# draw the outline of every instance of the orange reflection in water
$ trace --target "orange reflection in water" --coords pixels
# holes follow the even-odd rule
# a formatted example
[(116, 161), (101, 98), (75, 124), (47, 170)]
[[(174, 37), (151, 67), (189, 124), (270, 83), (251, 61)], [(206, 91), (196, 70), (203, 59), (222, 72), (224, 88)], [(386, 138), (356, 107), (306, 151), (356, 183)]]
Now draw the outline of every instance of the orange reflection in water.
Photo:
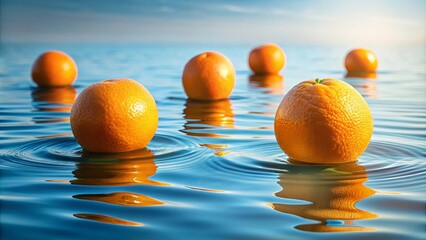
[[(374, 231), (374, 229), (361, 226), (352, 225), (352, 221), (365, 219), (376, 218), (376, 214), (361, 210), (355, 207), (356, 203), (373, 195), (375, 191), (363, 185), (368, 179), (367, 173), (365, 168), (355, 163), (351, 163), (332, 167), (312, 167), (306, 169), (307, 166), (302, 166), (291, 169), (289, 173), (280, 174), (278, 183), (283, 189), (274, 195), (283, 198), (304, 200), (312, 203), (297, 205), (272, 203), (272, 208), (278, 211), (295, 215), (305, 218), (315, 220), (321, 223), (309, 224), (296, 226), (296, 229), (315, 232), (347, 232)], [(337, 225), (333, 225), (327, 224), (327, 220), (341, 220), (345, 224)]]
[(377, 96), (377, 87), (376, 83), (377, 75), (376, 73), (347, 73), (345, 77), (346, 82), (347, 82), (360, 92), (360, 94), (364, 97), (372, 98), (376, 98)]
[(77, 95), (77, 91), (74, 87), (70, 86), (70, 87), (46, 88), (37, 88), (32, 91), (32, 98), (34, 102), (45, 102), (64, 106), (54, 106), (50, 107), (36, 106), (39, 111), (54, 112), (70, 112), (72, 105), (75, 100)]
[(140, 194), (127, 192), (114, 192), (116, 193), (104, 194), (85, 194), (77, 195), (73, 196), (74, 198), (86, 200), (96, 201), (125, 206), (137, 206), (135, 207), (144, 206), (152, 206), (165, 204), (158, 200)]
[(78, 218), (90, 220), (100, 222), (112, 224), (122, 225), (131, 226), (143, 226), (143, 224), (135, 222), (133, 222), (112, 217), (98, 214), (74, 214), (72, 215)]
[[(143, 149), (135, 151), (123, 153), (107, 154), (103, 154), (84, 152), (82, 157), (86, 160), (77, 164), (76, 168), (73, 172), (75, 179), (70, 181), (73, 184), (103, 186), (122, 186), (138, 184), (158, 186), (165, 186), (169, 184), (150, 180), (149, 178), (156, 174), (157, 168), (154, 159), (155, 157), (153, 153), (147, 149)], [(161, 205), (165, 202), (138, 193), (128, 192), (115, 192), (104, 194), (84, 194), (74, 195), (72, 198), (101, 202), (123, 206), (138, 207), (144, 207)], [(104, 215), (96, 214), (88, 214), (74, 214), (75, 217), (106, 223), (134, 226), (141, 226), (142, 224)]]
[(103, 185), (107, 186), (128, 185), (138, 184), (155, 185), (168, 185), (166, 184), (148, 179), (155, 174), (157, 169), (152, 152), (146, 149), (131, 152), (111, 154), (100, 154), (84, 152), (82, 156), (88, 160), (81, 162), (76, 165), (76, 169), (73, 173), (76, 179), (69, 181), (73, 184), (88, 185)]
[(215, 128), (213, 127), (234, 128), (235, 124), (234, 115), (232, 108), (232, 103), (228, 98), (223, 100), (206, 102), (194, 101), (188, 100), (183, 111), (184, 117), (187, 121), (184, 125), (184, 132), (189, 135), (193, 136), (214, 137), (223, 137), (224, 135), (204, 130), (210, 130)]
[[(32, 95), (33, 105), (39, 112), (70, 112), (73, 104), (77, 95), (77, 90), (73, 87), (59, 87), (57, 88), (37, 88), (32, 91)], [(63, 122), (69, 122), (69, 117), (59, 117), (52, 115), (45, 117), (33, 117), (32, 121), (38, 124), (54, 123)]]
[(215, 155), (220, 156), (225, 156), (229, 154), (230, 153), (229, 151), (225, 151), (228, 146), (227, 144), (209, 144), (205, 143), (207, 144), (200, 144), (200, 145), (211, 149), (215, 151)]
[(358, 78), (371, 79), (375, 79), (377, 78), (377, 74), (375, 72), (371, 73), (365, 72), (347, 72), (347, 75), (346, 73), (345, 78)]
[(249, 79), (250, 85), (255, 87), (256, 88), (262, 88), (266, 90), (266, 93), (271, 94), (283, 94), (284, 92), (284, 76), (283, 76), (279, 74), (266, 74), (262, 75), (258, 74), (254, 74), (254, 75), (249, 76)]

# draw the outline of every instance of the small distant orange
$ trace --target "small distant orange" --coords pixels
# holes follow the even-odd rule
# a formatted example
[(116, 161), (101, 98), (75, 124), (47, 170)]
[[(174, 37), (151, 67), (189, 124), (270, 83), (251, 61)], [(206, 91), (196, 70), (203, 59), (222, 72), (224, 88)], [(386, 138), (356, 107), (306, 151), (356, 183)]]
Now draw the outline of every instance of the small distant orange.
[(250, 51), (249, 58), (249, 66), (252, 70), (254, 72), (258, 74), (275, 74), (279, 72), (285, 65), (286, 57), (282, 49), (278, 45), (274, 44), (266, 44), (255, 48)]
[(212, 100), (227, 99), (231, 94), (235, 84), (235, 70), (233, 64), (227, 57), (220, 53), (216, 52), (204, 52), (189, 60), (184, 69), (182, 79), (184, 89), (189, 99), (196, 100)]
[(93, 84), (86, 88), (77, 98), (71, 110), (70, 119), (72, 131), (77, 141), (85, 150), (93, 152), (125, 152), (144, 148), (152, 139), (156, 131), (158, 124), (158, 113), (156, 104), (154, 99), (148, 90), (142, 85), (135, 80), (123, 78), (124, 79), (117, 79), (107, 80)]
[(368, 145), (372, 135), (373, 127), (372, 115), (368, 105), (361, 95), (350, 85), (342, 81), (334, 79), (317, 79), (302, 82), (291, 89), (284, 97), (276, 113), (274, 126), (276, 139), (279, 145), (290, 158), (297, 161), (320, 164), (332, 164), (356, 161), (359, 156), (364, 152)]
[(348, 72), (363, 73), (373, 73), (376, 71), (378, 64), (377, 58), (375, 54), (370, 50), (364, 49), (358, 48), (360, 49), (354, 49), (349, 52), (346, 56), (345, 61), (345, 66)]
[(77, 77), (78, 73), (77, 66), (73, 59), (65, 53), (58, 51), (47, 51), (38, 57), (34, 63), (32, 67), (32, 78), (37, 85), (41, 87), (51, 87), (70, 86), (74, 82)]

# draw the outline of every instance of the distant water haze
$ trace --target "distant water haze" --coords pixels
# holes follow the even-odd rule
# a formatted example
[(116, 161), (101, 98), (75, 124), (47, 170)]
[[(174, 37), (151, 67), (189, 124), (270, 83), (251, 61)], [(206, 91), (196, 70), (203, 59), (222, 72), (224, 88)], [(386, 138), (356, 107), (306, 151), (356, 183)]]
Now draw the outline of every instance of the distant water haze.
[(390, 45), (421, 45), (426, 43), (426, 1), (416, 0), (399, 1), (395, 0), (379, 0), (375, 1), (359, 0), (338, 1), (334, 0), (327, 1), (323, 0), (281, 1), (270, 0), (264, 1), (199, 1), (193, 0), (181, 1), (143, 0), (103, 1), (99, 0), (87, 1), (61, 0), (57, 1), (25, 0), (2, 0), (1, 5), (0, 37), (2, 42), (81, 43), (210, 43), (255, 44), (266, 42), (301, 44), (359, 46)]

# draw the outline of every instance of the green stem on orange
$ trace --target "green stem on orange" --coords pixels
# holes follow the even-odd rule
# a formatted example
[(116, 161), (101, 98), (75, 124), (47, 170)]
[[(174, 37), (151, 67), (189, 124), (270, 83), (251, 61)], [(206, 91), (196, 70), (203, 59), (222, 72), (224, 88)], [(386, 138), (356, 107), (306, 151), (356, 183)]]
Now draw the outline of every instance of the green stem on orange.
[(318, 78), (315, 79), (316, 84), (320, 84), (324, 81)]

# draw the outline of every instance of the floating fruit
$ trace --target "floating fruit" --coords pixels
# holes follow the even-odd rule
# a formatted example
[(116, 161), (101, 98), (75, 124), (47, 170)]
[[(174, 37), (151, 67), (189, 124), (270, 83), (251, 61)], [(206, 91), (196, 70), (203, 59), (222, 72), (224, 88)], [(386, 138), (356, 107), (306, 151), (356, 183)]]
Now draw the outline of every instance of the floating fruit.
[(249, 66), (254, 73), (261, 74), (275, 74), (279, 72), (285, 65), (286, 57), (282, 49), (278, 45), (272, 44), (266, 44), (255, 48), (250, 51), (249, 58)]
[(373, 127), (373, 122), (371, 113), (368, 105), (361, 95), (350, 85), (342, 81), (334, 79), (317, 79), (302, 82), (295, 86), (286, 94), (277, 110), (275, 118), (275, 135), (279, 145), (283, 150), (291, 159), (303, 162), (322, 164), (332, 164), (356, 161), (359, 156), (364, 152), (368, 145), (372, 135)]
[(93, 84), (85, 89), (77, 98), (72, 108), (70, 118), (72, 131), (77, 141), (85, 150), (93, 152), (123, 152), (135, 150), (146, 147), (153, 137), (156, 131), (158, 124), (158, 113), (156, 104), (154, 99), (148, 90), (142, 85), (133, 79), (123, 79), (107, 80)]
[(378, 63), (376, 55), (370, 50), (364, 49), (353, 49), (346, 55), (345, 62), (345, 66), (348, 72), (351, 73), (373, 73), (376, 71)]
[(191, 59), (186, 65), (183, 72), (182, 80), (184, 89), (189, 99), (196, 100), (212, 100), (227, 99), (231, 94), (235, 84), (235, 70), (230, 60), (225, 56), (217, 52), (204, 52)]
[(78, 73), (77, 66), (73, 59), (65, 53), (58, 51), (47, 51), (38, 57), (34, 63), (32, 67), (32, 78), (37, 85), (41, 87), (53, 87), (70, 86), (74, 82), (77, 77)]

